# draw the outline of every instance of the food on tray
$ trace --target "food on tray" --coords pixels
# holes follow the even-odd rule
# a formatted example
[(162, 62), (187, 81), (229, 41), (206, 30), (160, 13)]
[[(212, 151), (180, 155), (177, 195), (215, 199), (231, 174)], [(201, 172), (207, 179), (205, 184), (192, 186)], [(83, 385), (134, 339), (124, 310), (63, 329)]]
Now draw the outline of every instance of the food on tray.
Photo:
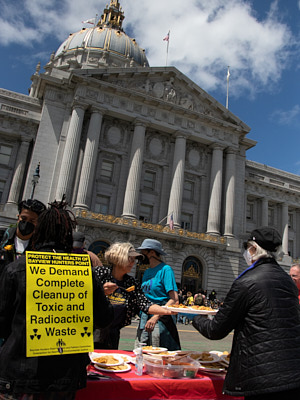
[(158, 356), (173, 356), (177, 354), (177, 352), (175, 351), (163, 351), (156, 354)]
[(189, 307), (196, 310), (199, 310), (212, 311), (216, 311), (210, 307), (204, 306), (192, 305), (194, 306)]
[(93, 362), (95, 363), (104, 364), (119, 364), (120, 362), (119, 360), (115, 358), (111, 355), (106, 355), (108, 356), (102, 356), (93, 358)]
[(159, 347), (147, 346), (143, 346), (142, 349), (147, 351), (151, 350), (149, 351), (153, 350), (156, 351), (161, 349)]
[(187, 354), (189, 355), (188, 356), (193, 359), (196, 360), (203, 354), (199, 352), (200, 353), (196, 352), (191, 352)]
[(129, 356), (125, 355), (121, 355), (121, 358), (125, 363), (132, 362), (132, 358)]
[(168, 305), (168, 307), (173, 308), (190, 308), (188, 306), (181, 304), (174, 304), (172, 305)]
[(208, 352), (203, 352), (199, 354), (201, 355), (197, 358), (200, 362), (201, 364), (201, 361), (213, 361), (214, 359), (214, 357)]

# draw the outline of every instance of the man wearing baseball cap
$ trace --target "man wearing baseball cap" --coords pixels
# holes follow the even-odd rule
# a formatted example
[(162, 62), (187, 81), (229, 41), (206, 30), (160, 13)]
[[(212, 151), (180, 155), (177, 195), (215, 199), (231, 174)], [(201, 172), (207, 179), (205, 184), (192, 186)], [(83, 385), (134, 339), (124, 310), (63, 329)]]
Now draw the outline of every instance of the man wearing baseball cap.
[(218, 312), (212, 320), (195, 316), (193, 320), (193, 325), (201, 334), (210, 339), (222, 339), (234, 329), (234, 335), (228, 371), (226, 375), (223, 392), (232, 396), (245, 396), (245, 400), (251, 400), (300, 399), (300, 311), (298, 299), (298, 291), (292, 279), (281, 267), (276, 261), (276, 257), (281, 253), (281, 236), (276, 229), (269, 227), (262, 227), (252, 231), (244, 245), (244, 258), (249, 266), (235, 280)]

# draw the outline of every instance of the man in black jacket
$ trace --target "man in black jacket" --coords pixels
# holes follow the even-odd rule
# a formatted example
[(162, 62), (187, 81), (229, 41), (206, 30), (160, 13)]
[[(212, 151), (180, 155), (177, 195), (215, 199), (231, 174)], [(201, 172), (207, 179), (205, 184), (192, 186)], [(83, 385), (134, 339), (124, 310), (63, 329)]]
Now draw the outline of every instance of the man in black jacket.
[(234, 396), (245, 396), (245, 400), (274, 400), (279, 399), (300, 400), (300, 313), (297, 288), (291, 278), (279, 265), (275, 260), (276, 254), (281, 247), (281, 237), (275, 229), (268, 227), (263, 227), (254, 230), (244, 245), (245, 249), (244, 255), (249, 267), (239, 275), (234, 282), (216, 316), (211, 320), (197, 316), (193, 318), (193, 325), (201, 334), (210, 339), (216, 340), (224, 338), (234, 329), (234, 335), (229, 366), (224, 385), (224, 393)]

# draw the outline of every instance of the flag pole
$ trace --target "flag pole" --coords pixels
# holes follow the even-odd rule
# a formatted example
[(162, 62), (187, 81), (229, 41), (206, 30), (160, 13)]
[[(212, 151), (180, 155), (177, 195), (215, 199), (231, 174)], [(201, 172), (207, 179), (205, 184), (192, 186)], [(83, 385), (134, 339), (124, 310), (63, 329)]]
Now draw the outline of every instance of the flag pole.
[(158, 226), (159, 225), (173, 213), (173, 211), (170, 212), (170, 213), (161, 220), (158, 222)]
[(166, 66), (168, 66), (168, 57), (169, 45), (169, 41), (168, 39), (167, 46), (166, 61)]
[(226, 109), (228, 109), (229, 93), (229, 84), (230, 70), (230, 66), (228, 66), (227, 77), (227, 90), (226, 105)]
[(168, 64), (168, 59), (169, 45), (170, 33), (170, 29), (169, 31), (165, 38), (162, 39), (165, 41), (167, 41), (167, 46), (166, 61), (166, 67)]
[(87, 63), (88, 65), (90, 53), (90, 49), (92, 42), (94, 32), (95, 26), (96, 28), (98, 14), (97, 13), (94, 19), (94, 24), (92, 32), (90, 38), (90, 45), (88, 49), (87, 58), (86, 64)]

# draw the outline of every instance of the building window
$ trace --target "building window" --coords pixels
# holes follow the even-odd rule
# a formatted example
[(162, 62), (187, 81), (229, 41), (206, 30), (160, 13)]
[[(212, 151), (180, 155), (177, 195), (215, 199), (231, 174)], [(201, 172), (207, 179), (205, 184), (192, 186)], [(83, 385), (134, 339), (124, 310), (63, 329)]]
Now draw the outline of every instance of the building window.
[(95, 208), (95, 212), (98, 213), (104, 214), (108, 214), (109, 210), (110, 197), (101, 195), (97, 195), (96, 199)]
[(181, 228), (187, 230), (191, 230), (192, 228), (192, 214), (182, 213), (181, 216)]
[(12, 151), (12, 148), (8, 146), (2, 145), (0, 145), (0, 164), (8, 165), (9, 163)]
[(290, 229), (293, 229), (294, 228), (293, 223), (293, 215), (294, 214), (290, 213), (288, 215), (288, 225)]
[(143, 182), (144, 188), (145, 188), (153, 190), (155, 189), (156, 173), (151, 171), (145, 171), (144, 176), (144, 184)]
[(193, 182), (189, 180), (185, 180), (184, 182), (183, 191), (183, 198), (187, 200), (193, 200), (194, 196), (194, 182)]
[(254, 203), (252, 202), (247, 202), (246, 219), (249, 220), (253, 221), (254, 217)]
[(106, 180), (112, 180), (113, 174), (114, 163), (109, 161), (104, 160), (103, 162), (102, 160), (101, 172), (100, 177)]
[(140, 213), (139, 220), (149, 223), (152, 222), (153, 208), (153, 207), (148, 205), (142, 204), (141, 203), (140, 209)]
[(0, 180), (0, 202), (2, 201), (3, 191), (4, 193), (5, 183), (7, 182), (3, 181)]

